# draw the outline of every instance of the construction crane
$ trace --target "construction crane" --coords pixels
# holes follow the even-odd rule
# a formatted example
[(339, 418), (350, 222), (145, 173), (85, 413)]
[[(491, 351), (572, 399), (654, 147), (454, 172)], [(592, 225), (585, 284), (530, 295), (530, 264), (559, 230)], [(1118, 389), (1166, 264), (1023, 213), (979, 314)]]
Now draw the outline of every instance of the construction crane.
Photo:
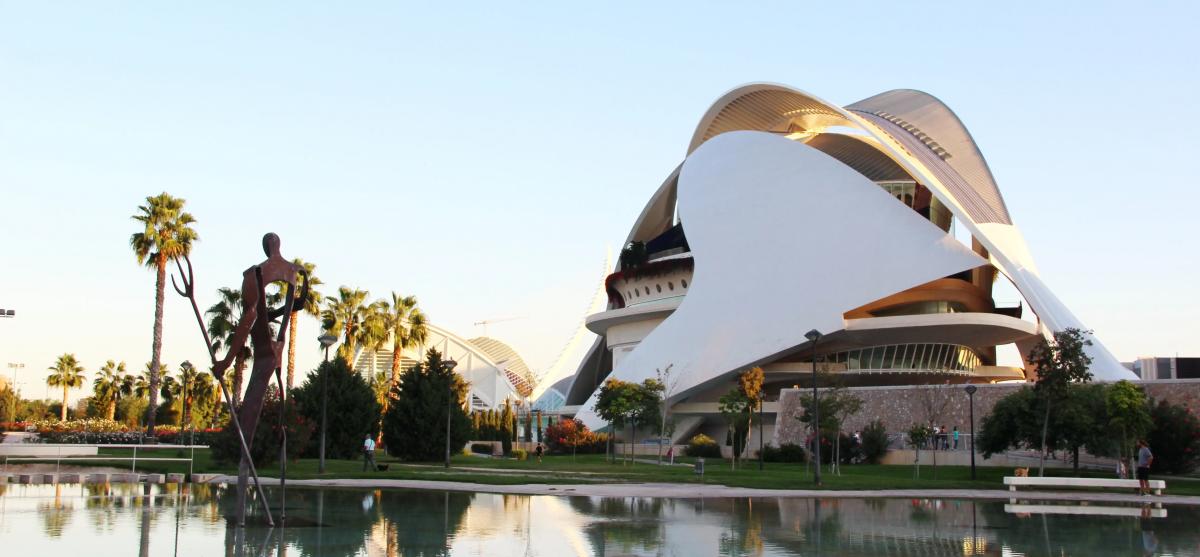
[(482, 325), (484, 328), (484, 337), (488, 337), (488, 325), (490, 324), (525, 319), (525, 316), (515, 316), (511, 317), (507, 317), (488, 319), (473, 323), (476, 327)]

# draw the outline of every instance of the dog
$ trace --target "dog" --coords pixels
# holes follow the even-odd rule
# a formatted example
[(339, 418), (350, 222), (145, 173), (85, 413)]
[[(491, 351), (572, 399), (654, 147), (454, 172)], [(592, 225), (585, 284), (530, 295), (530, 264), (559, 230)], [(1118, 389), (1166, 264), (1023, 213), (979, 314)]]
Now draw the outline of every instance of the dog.
[(1015, 477), (1028, 477), (1029, 468), (1025, 467), (1026, 468), (1015, 468)]
[(390, 465), (388, 464), (378, 464), (376, 465), (377, 471), (383, 472), (381, 471), (387, 471)]

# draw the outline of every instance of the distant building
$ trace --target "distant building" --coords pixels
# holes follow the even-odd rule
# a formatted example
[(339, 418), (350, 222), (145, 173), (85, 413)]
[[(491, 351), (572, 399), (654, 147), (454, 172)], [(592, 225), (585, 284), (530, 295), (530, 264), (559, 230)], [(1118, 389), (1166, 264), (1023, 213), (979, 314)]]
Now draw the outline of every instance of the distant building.
[(1174, 379), (1200, 379), (1200, 357), (1175, 357), (1141, 357), (1134, 361), (1125, 363), (1126, 367), (1132, 371), (1143, 381)]

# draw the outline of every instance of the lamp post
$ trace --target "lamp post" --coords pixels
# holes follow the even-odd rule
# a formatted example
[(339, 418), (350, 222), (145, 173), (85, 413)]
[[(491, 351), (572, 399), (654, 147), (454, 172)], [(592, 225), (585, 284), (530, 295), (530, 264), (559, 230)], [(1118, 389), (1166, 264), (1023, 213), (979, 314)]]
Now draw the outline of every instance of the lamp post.
[(970, 384), (965, 387), (967, 395), (968, 393), (969, 401), (970, 436), (971, 434), (970, 446), (971, 456), (970, 454), (971, 470), (971, 479), (975, 481), (976, 477), (975, 452), (974, 447), (974, 428), (973, 405), (973, 395), (977, 392), (977, 386)]
[(813, 406), (814, 454), (814, 481), (815, 485), (821, 485), (820, 472), (821, 461), (819, 419), (820, 419), (818, 394), (817, 387), (817, 354), (816, 350), (817, 344), (822, 335), (818, 330), (814, 329), (805, 334), (805, 338), (812, 342), (812, 384)]
[(447, 411), (446, 434), (446, 446), (444, 467), (448, 469), (450, 467), (451, 449), (451, 418), (454, 401), (454, 390), (453, 371), (457, 365), (457, 362), (453, 360), (447, 360), (442, 363), (443, 367), (448, 373), (448, 394)]
[[(328, 391), (327, 384), (328, 366), (324, 365), (320, 371), (322, 386), (321, 421), (321, 430), (319, 452), (319, 468), (318, 472), (321, 474), (325, 473), (326, 467), (326, 455), (327, 407)], [(318, 340), (324, 351), (324, 363), (328, 363), (328, 353), (329, 347), (337, 341), (337, 337), (327, 333), (318, 337)]]
[(17, 395), (17, 371), (25, 367), (25, 363), (15, 363), (9, 362), (6, 366), (12, 370), (13, 378), (11, 389), (14, 395), (14, 402), (10, 407), (10, 411), (9, 422), (15, 422), (15, 417), (16, 403), (19, 399), (19, 395)]

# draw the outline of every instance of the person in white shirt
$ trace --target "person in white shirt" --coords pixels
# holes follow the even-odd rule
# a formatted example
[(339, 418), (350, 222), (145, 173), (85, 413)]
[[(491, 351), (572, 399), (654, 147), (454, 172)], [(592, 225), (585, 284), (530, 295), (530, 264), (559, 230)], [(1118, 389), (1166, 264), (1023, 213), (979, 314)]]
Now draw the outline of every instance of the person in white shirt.
[(376, 444), (370, 434), (367, 434), (363, 444), (364, 459), (363, 464), (363, 471), (367, 471), (369, 469), (373, 471), (376, 469), (376, 465), (374, 455)]

